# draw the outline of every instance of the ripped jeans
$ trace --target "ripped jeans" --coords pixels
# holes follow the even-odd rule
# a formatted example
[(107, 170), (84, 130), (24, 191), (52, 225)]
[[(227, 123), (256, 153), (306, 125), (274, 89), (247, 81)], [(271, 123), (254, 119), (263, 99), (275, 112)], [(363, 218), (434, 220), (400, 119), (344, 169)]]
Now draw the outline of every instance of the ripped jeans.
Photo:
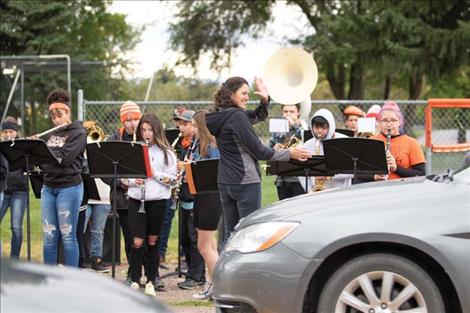
[(80, 206), (83, 195), (83, 183), (72, 186), (61, 188), (55, 188), (43, 186), (41, 193), (42, 224), (43, 228), (43, 253), (44, 263), (49, 264), (57, 264), (57, 260), (58, 240), (60, 235), (64, 248), (64, 253), (65, 265), (77, 267), (79, 259), (79, 249), (76, 236), (76, 231)]

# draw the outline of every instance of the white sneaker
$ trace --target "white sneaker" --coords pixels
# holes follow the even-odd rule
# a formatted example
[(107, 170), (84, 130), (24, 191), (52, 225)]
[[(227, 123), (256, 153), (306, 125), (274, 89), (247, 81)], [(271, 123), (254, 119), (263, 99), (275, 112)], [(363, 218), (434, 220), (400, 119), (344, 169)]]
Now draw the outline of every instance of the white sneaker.
[(140, 287), (138, 283), (136, 282), (132, 282), (130, 286), (130, 288), (135, 290), (139, 290)]
[(152, 296), (156, 296), (156, 294), (153, 283), (149, 281), (145, 286), (145, 291), (143, 292), (147, 295)]
[(196, 294), (192, 295), (193, 299), (200, 300), (208, 300), (212, 298), (212, 290), (213, 286), (211, 282), (206, 282), (206, 284), (203, 290), (200, 292)]

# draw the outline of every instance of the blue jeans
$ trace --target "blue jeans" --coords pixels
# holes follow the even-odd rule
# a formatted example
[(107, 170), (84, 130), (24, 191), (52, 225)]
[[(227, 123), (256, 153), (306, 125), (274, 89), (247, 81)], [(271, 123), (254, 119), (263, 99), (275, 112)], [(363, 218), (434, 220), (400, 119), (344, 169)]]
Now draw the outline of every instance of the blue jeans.
[(261, 183), (253, 183), (251, 184), (218, 184), (222, 207), (225, 227), (225, 235), (224, 242), (226, 242), (235, 228), (240, 219), (247, 216), (261, 207)]
[(173, 201), (176, 201), (173, 199), (168, 199), (167, 202), (166, 214), (160, 236), (158, 240), (160, 241), (159, 248), (159, 254), (161, 257), (165, 257), (167, 251), (168, 243), (169, 236), (171, 232), (172, 223), (175, 213), (176, 210), (172, 208)]
[(18, 259), (20, 254), (23, 238), (23, 231), (22, 227), (25, 210), (27, 203), (27, 192), (21, 191), (17, 192), (13, 192), (12, 194), (5, 194), (1, 205), (0, 218), (0, 222), (6, 213), (8, 208), (10, 207), (11, 216), (10, 221), (12, 235), (11, 240), (11, 251), (10, 255), (12, 259), (13, 258)]
[(86, 211), (85, 227), (84, 231), (86, 231), (90, 217), (91, 217), (91, 241), (90, 254), (91, 258), (102, 258), (103, 239), (104, 235), (104, 230), (106, 223), (108, 215), (111, 209), (111, 204), (88, 204)]
[(64, 260), (65, 265), (77, 267), (79, 259), (79, 249), (76, 236), (76, 231), (80, 206), (83, 195), (83, 182), (74, 186), (59, 188), (55, 188), (43, 186), (41, 193), (42, 224), (43, 226), (43, 253), (44, 263), (49, 264), (57, 264), (57, 250), (59, 235), (60, 234), (64, 248)]

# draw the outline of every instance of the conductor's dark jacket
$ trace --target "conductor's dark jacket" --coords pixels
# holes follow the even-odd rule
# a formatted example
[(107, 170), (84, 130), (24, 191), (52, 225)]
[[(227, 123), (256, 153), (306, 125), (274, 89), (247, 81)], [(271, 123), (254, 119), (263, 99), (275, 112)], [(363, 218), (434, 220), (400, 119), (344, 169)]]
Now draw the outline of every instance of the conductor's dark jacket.
[[(289, 152), (286, 150), (275, 150), (263, 145), (252, 127), (252, 123), (265, 119), (268, 115), (266, 105), (261, 104), (256, 111), (246, 111), (237, 107), (224, 108), (206, 115), (206, 120), (208, 128), (211, 134), (216, 137), (217, 144), (220, 154), (218, 173), (218, 183), (227, 184), (242, 184), (259, 183), (261, 180), (260, 169), (257, 160), (280, 160), (285, 161), (289, 160)], [(259, 112), (265, 113), (261, 116)]]

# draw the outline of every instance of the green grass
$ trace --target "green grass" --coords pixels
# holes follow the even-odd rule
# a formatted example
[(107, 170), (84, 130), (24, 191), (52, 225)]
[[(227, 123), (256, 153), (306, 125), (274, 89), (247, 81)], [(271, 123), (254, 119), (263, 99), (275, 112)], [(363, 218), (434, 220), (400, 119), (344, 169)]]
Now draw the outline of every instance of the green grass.
[[(35, 199), (31, 191), (30, 201), (31, 213), (31, 253), (32, 259), (38, 262), (42, 262), (43, 258), (42, 243), (42, 231), (41, 220), (40, 199)], [(277, 193), (274, 184), (275, 177), (269, 176), (264, 176), (262, 183), (262, 206), (264, 207), (272, 203), (277, 200)], [(0, 225), (0, 236), (2, 243), (2, 256), (9, 256), (11, 235), (10, 228), (10, 210), (8, 210)], [(166, 259), (171, 261), (177, 259), (177, 249), (178, 227), (177, 225), (178, 221), (176, 214), (173, 223), (169, 241), (169, 245)], [(26, 213), (25, 215), (23, 225), (23, 244), (20, 257), (26, 259), (27, 255), (26, 228)], [(121, 249), (121, 260), (125, 261), (125, 254), (124, 249)], [(124, 243), (121, 239), (121, 247), (124, 247)]]
[(181, 301), (168, 301), (168, 304), (175, 307), (213, 307), (214, 303), (209, 301), (191, 300), (185, 300)]

